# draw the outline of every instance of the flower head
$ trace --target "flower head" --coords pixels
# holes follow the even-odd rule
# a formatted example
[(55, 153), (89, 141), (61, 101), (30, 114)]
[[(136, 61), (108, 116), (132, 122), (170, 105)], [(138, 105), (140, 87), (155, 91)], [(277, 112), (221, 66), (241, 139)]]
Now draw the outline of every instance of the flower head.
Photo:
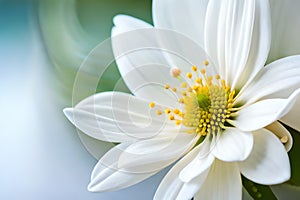
[[(270, 47), (271, 35), (269, 1), (247, 0), (220, 1), (214, 0), (208, 1), (192, 1), (201, 3), (201, 16), (199, 26), (183, 25), (188, 29), (181, 29), (181, 21), (172, 21), (172, 16), (167, 20), (163, 15), (164, 1), (154, 1), (154, 27), (146, 23), (128, 16), (121, 15), (114, 18), (115, 26), (112, 31), (112, 45), (119, 69), (128, 87), (134, 95), (117, 92), (108, 92), (96, 94), (84, 100), (73, 108), (64, 109), (65, 114), (80, 130), (97, 139), (120, 143), (100, 159), (92, 174), (89, 191), (108, 191), (124, 188), (139, 182), (158, 172), (165, 167), (179, 160), (164, 178), (155, 195), (156, 199), (241, 199), (242, 186), (240, 174), (257, 183), (264, 184), (278, 184), (290, 179), (290, 166), (286, 150), (291, 149), (292, 139), (289, 133), (278, 120), (282, 121), (292, 126), (296, 123), (288, 116), (300, 93), (300, 56), (292, 56), (274, 62), (264, 67)], [(163, 30), (159, 28), (168, 28), (173, 30)]]

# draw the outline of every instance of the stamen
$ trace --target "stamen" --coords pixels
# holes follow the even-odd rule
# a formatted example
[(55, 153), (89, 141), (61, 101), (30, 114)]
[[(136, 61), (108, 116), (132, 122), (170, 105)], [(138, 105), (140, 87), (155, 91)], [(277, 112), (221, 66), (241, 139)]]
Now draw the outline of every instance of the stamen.
[(155, 104), (154, 102), (150, 102), (149, 105), (150, 108), (154, 108)]
[(162, 113), (162, 111), (160, 110), (156, 110), (156, 114), (159, 115), (163, 114)]
[(169, 89), (170, 87), (169, 83), (168, 85), (167, 83), (164, 87), (165, 89)]
[(206, 60), (202, 63), (206, 66), (210, 65), (209, 64), (209, 61), (207, 60)]
[(170, 73), (171, 76), (176, 77), (176, 78), (180, 76), (181, 72), (181, 70), (179, 68), (175, 67), (173, 68), (171, 68)]
[[(183, 95), (178, 100), (179, 103), (184, 104), (184, 111), (177, 108), (173, 109), (168, 108), (164, 111), (170, 120), (175, 120), (175, 124), (178, 125), (183, 124), (184, 126), (193, 128), (187, 132), (191, 133), (195, 132), (203, 136), (211, 134), (217, 134), (226, 129), (225, 122), (231, 120), (231, 117), (235, 116), (236, 112), (239, 108), (234, 106), (235, 90), (232, 90), (230, 86), (226, 84), (226, 81), (218, 74), (211, 76), (207, 76), (206, 67), (199, 69), (195, 66), (191, 66), (191, 71), (186, 74), (186, 77), (193, 80), (194, 84), (189, 87), (186, 82), (183, 82), (179, 76), (181, 72), (178, 68), (171, 68), (171, 75), (181, 81), (181, 87), (182, 89), (179, 94)], [(288, 138), (281, 137), (282, 143), (287, 142)], [(204, 66), (208, 66), (209, 64), (208, 59), (203, 62)], [(166, 84), (164, 89), (170, 89), (170, 85)], [(157, 109), (157, 115), (162, 114), (162, 112)], [(176, 92), (177, 88), (173, 87), (171, 91)], [(148, 105), (152, 108), (154, 105), (152, 102)], [(200, 71), (202, 78), (198, 76)], [(192, 72), (194, 72), (194, 78)]]

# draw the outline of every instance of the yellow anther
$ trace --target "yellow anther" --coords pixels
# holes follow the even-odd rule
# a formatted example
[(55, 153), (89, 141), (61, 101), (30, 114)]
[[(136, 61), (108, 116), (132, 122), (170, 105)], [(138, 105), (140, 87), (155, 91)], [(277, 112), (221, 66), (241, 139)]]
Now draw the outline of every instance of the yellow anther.
[(169, 89), (170, 87), (169, 83), (168, 85), (167, 83), (164, 87), (165, 89)]
[(182, 88), (186, 88), (187, 87), (187, 83), (185, 82), (184, 81), (181, 85)]
[(163, 114), (162, 113), (162, 111), (160, 110), (156, 110), (156, 114), (159, 115)]
[(176, 92), (177, 90), (174, 86), (172, 89), (173, 92)]
[(176, 120), (175, 123), (177, 126), (181, 124), (181, 120)]
[(197, 90), (199, 86), (195, 85), (193, 86), (193, 90), (197, 91), (195, 90)]
[(202, 63), (206, 66), (210, 65), (209, 64), (209, 61), (207, 60), (206, 60)]
[(199, 70), (201, 71), (200, 72), (203, 74), (207, 73), (205, 72), (207, 71), (203, 68)]
[(187, 78), (191, 79), (192, 78), (192, 74), (189, 72), (186, 74)]
[(172, 113), (171, 112), (171, 111), (168, 107), (166, 110), (165, 108), (165, 113), (168, 114)]
[(196, 83), (200, 84), (201, 86), (202, 84), (202, 79), (201, 78), (197, 78), (196, 81)]
[(180, 93), (184, 96), (187, 96), (187, 93), (184, 91), (183, 91)]
[(288, 136), (284, 135), (286, 136), (281, 137), (280, 140), (282, 143), (287, 143), (288, 141)]
[(155, 104), (154, 102), (150, 102), (149, 105), (150, 108), (152, 108), (156, 105)]
[(184, 103), (184, 99), (183, 98), (179, 98), (178, 102), (180, 103)]
[(176, 108), (177, 109), (174, 109), (173, 113), (174, 111), (174, 114), (178, 115), (180, 111), (180, 110)]
[(174, 120), (175, 119), (174, 115), (170, 115), (169, 118), (170, 120)]
[(218, 80), (221, 78), (219, 74), (218, 73), (215, 77), (217, 81)]
[(197, 71), (197, 67), (196, 66), (192, 66), (192, 70), (195, 71)]

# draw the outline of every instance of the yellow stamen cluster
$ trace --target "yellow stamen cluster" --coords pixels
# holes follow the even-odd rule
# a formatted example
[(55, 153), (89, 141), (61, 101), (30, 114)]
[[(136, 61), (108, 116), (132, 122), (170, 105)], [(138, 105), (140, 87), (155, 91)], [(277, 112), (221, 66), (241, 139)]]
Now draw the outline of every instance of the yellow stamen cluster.
[[(164, 86), (166, 90), (171, 90), (176, 93), (179, 89), (179, 93), (183, 96), (178, 101), (185, 106), (183, 111), (177, 108), (173, 109), (169, 108), (165, 109), (164, 113), (169, 116), (169, 120), (175, 121), (175, 125), (182, 125), (192, 128), (195, 132), (204, 136), (220, 132), (226, 128), (225, 123), (227, 120), (235, 110), (233, 106), (235, 91), (228, 85), (227, 85), (225, 80), (221, 79), (221, 76), (218, 74), (214, 76), (208, 76), (205, 68), (210, 64), (207, 60), (203, 62), (204, 68), (199, 69), (195, 66), (191, 66), (191, 71), (186, 74), (186, 78), (193, 80), (193, 85), (189, 86), (186, 82), (181, 82), (181, 89), (171, 88), (168, 84)], [(154, 107), (154, 103), (152, 102), (148, 105), (152, 108)], [(161, 116), (162, 111), (158, 110), (156, 113)]]

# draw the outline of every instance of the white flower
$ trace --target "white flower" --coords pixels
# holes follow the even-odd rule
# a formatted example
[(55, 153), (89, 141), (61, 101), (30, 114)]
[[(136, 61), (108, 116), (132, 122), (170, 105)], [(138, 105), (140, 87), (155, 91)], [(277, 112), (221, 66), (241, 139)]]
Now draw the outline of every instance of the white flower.
[[(287, 57), (271, 63), (264, 67), (271, 46), (271, 21), (268, 0), (255, 0), (195, 1), (173, 4), (180, 7), (178, 15), (169, 9), (167, 1), (154, 1), (153, 11), (154, 27), (137, 19), (121, 15), (114, 18), (115, 26), (112, 31), (112, 44), (118, 66), (124, 80), (134, 95), (117, 92), (107, 92), (96, 94), (84, 100), (73, 108), (63, 110), (71, 122), (88, 135), (100, 140), (120, 143), (103, 156), (93, 170), (89, 187), (89, 191), (112, 191), (133, 185), (149, 177), (179, 159), (163, 180), (155, 195), (156, 199), (241, 199), (242, 189), (241, 174), (254, 182), (268, 185), (281, 183), (290, 179), (290, 165), (286, 150), (291, 149), (292, 139), (289, 133), (278, 121), (283, 122), (300, 131), (298, 120), (299, 116), (298, 108), (292, 106), (299, 104), (298, 98), (300, 91), (300, 56)], [(186, 34), (190, 39), (171, 31), (174, 30)], [(159, 30), (155, 28), (166, 28), (171, 30)], [(205, 53), (199, 46), (204, 47)]]

